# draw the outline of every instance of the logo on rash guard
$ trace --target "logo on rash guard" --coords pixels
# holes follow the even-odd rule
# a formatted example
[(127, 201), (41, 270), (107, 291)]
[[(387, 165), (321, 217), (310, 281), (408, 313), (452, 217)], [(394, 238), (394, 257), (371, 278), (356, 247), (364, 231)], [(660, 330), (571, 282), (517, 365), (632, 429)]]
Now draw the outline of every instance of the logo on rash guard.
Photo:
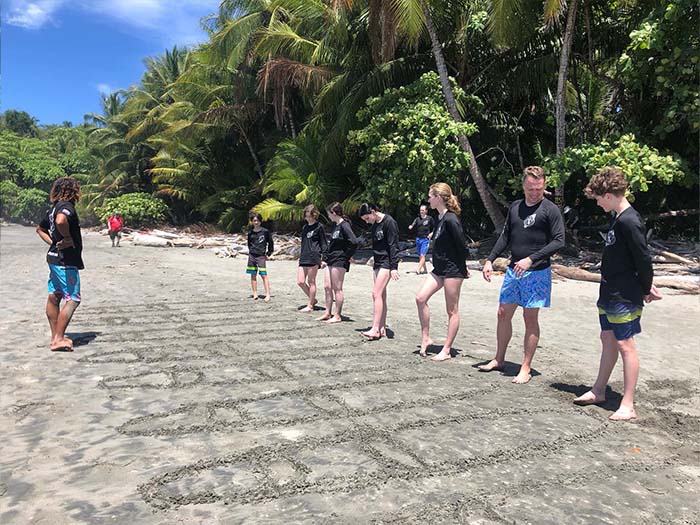
[(424, 226), (428, 225), (428, 220), (426, 219), (427, 220), (423, 220), (423, 224)]
[(616, 240), (616, 236), (614, 230), (610, 229), (608, 232), (605, 239), (605, 246), (611, 246), (615, 244)]
[(375, 236), (378, 239), (376, 240), (381, 240), (384, 238), (384, 234), (383, 230), (379, 229), (377, 229)]
[(257, 242), (259, 244), (263, 244), (265, 241), (265, 236), (263, 235), (258, 235), (256, 243)]
[(338, 239), (340, 235), (340, 231), (341, 230), (337, 229), (332, 233), (332, 239)]
[(307, 232), (307, 238), (312, 238), (313, 234), (314, 236), (315, 231), (309, 231), (311, 232)]
[(535, 223), (536, 216), (535, 212), (524, 219), (523, 226), (524, 224), (524, 228), (527, 228), (531, 226)]

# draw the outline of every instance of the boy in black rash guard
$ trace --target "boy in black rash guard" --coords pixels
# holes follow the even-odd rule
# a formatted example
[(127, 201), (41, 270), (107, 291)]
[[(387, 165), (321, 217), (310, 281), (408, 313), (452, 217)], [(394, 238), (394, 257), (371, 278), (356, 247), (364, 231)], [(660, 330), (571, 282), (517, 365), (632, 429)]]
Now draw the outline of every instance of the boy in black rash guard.
[(419, 262), (416, 274), (427, 273), (425, 263), (430, 241), (435, 224), (434, 219), (428, 215), (427, 205), (422, 204), (419, 209), (419, 216), (414, 219), (413, 223), (408, 226), (409, 230), (415, 230), (416, 238), (416, 250), (419, 257)]
[(250, 212), (249, 217), (252, 227), (248, 233), (248, 241), (249, 257), (246, 271), (251, 277), (252, 298), (258, 300), (257, 287), (257, 273), (259, 273), (263, 281), (265, 292), (265, 302), (271, 301), (270, 287), (266, 265), (267, 257), (271, 255), (274, 250), (272, 235), (267, 229), (262, 227), (262, 216), (258, 213)]
[(325, 267), (325, 263), (322, 262), (322, 254), (327, 251), (327, 242), (324, 228), (317, 220), (319, 212), (315, 205), (311, 204), (304, 208), (304, 217), (306, 221), (302, 229), (301, 236), (301, 250), (297, 278), (297, 283), (308, 297), (308, 302), (306, 306), (299, 311), (305, 312), (312, 312), (318, 301), (316, 299), (316, 278), (319, 268)]
[(420, 356), (427, 356), (427, 348), (434, 344), (430, 336), (430, 310), (427, 302), (439, 289), (444, 288), (448, 325), (447, 337), (441, 351), (431, 359), (435, 361), (444, 361), (451, 358), (451, 349), (460, 326), (459, 309), (459, 301), (463, 279), (470, 277), (466, 265), (467, 250), (462, 225), (457, 215), (461, 212), (460, 206), (449, 185), (442, 183), (436, 183), (429, 188), (429, 204), (440, 213), (438, 223), (433, 233), (433, 270), (423, 283), (416, 297), (416, 301), (421, 328)]
[[(326, 313), (317, 320), (329, 323), (335, 323), (342, 322), (342, 310), (344, 301), (343, 286), (345, 274), (350, 268), (350, 261), (358, 246), (358, 241), (349, 224), (344, 218), (342, 206), (337, 201), (327, 207), (328, 217), (334, 224), (330, 237), (330, 242), (326, 252), (321, 256), (327, 267), (324, 282)], [(333, 300), (336, 304), (335, 314), (333, 314)]]
[[(74, 207), (80, 198), (80, 187), (77, 181), (70, 177), (61, 177), (53, 183), (50, 193), (50, 200), (53, 205), (35, 231), (50, 247), (46, 257), (50, 272), (48, 284), (48, 298), (46, 306), (46, 314), (50, 325), (51, 333), (50, 350), (55, 351), (73, 351), (73, 341), (65, 336), (65, 331), (81, 301), (79, 270), (85, 269), (82, 258), (82, 239), (79, 218)], [(60, 308), (61, 299), (65, 300), (64, 307)]]
[(374, 255), (374, 269), (373, 274), (374, 282), (372, 295), (373, 299), (373, 323), (370, 329), (360, 333), (369, 340), (377, 340), (386, 335), (387, 299), (386, 289), (390, 279), (398, 280), (398, 254), (399, 250), (398, 241), (398, 226), (396, 222), (390, 215), (380, 212), (374, 204), (364, 203), (360, 206), (359, 213), (360, 217), (367, 223), (372, 225), (372, 243)]
[(484, 265), (482, 272), (485, 280), (491, 282), (492, 263), (510, 244), (512, 256), (500, 291), (497, 327), (497, 349), (495, 358), (488, 363), (478, 367), (480, 371), (487, 372), (501, 370), (504, 364), (506, 351), (512, 334), (512, 318), (518, 306), (522, 306), (525, 325), (524, 355), (519, 374), (511, 381), (516, 384), (524, 384), (531, 380), (531, 365), (540, 336), (538, 317), (540, 307), (550, 307), (551, 293), (551, 279), (550, 256), (564, 246), (565, 232), (562, 216), (556, 205), (544, 197), (545, 177), (543, 169), (538, 166), (529, 166), (523, 170), (523, 187), (525, 198), (513, 202), (509, 209), (503, 231)]
[(618, 353), (623, 357), (624, 394), (618, 410), (608, 418), (614, 421), (635, 420), (634, 398), (639, 368), (634, 336), (641, 332), (640, 320), (644, 303), (662, 298), (653, 284), (653, 269), (646, 241), (646, 231), (641, 217), (625, 197), (628, 184), (622, 172), (617, 168), (607, 167), (592, 178), (585, 190), (587, 196), (596, 200), (597, 205), (607, 212), (615, 212), (606, 238), (601, 267), (601, 280), (598, 303), (601, 332), (602, 352), (597, 380), (591, 390), (575, 399), (574, 403), (581, 405), (604, 403), (607, 383), (617, 361)]

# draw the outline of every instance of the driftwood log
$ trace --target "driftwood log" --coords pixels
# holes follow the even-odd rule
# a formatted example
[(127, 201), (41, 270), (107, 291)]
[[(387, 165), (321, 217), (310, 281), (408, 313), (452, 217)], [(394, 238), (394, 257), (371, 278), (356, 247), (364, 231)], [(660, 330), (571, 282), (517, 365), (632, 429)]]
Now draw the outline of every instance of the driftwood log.
[[(593, 282), (600, 282), (601, 278), (600, 274), (597, 274), (578, 268), (567, 267), (562, 265), (552, 264), (552, 271), (561, 276), (569, 279)], [(700, 287), (695, 283), (665, 278), (658, 278), (654, 279), (654, 286), (676, 289), (695, 294), (700, 293)]]

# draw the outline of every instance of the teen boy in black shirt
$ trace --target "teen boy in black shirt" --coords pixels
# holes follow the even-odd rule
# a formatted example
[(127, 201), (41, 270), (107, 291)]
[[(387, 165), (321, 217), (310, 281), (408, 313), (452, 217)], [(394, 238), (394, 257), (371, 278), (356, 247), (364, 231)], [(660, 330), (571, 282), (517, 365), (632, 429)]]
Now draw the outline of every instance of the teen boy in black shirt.
[(252, 227), (248, 233), (248, 241), (249, 257), (246, 271), (251, 277), (252, 298), (258, 300), (257, 289), (257, 274), (259, 273), (263, 281), (265, 292), (265, 302), (269, 302), (271, 299), (269, 279), (267, 273), (266, 263), (267, 257), (271, 255), (274, 250), (272, 235), (267, 229), (262, 227), (262, 218), (259, 213), (251, 212), (249, 216), (250, 223)]
[(653, 285), (653, 270), (646, 240), (646, 230), (640, 216), (625, 197), (628, 185), (623, 173), (617, 168), (607, 167), (592, 178), (585, 190), (587, 196), (596, 200), (597, 205), (607, 212), (615, 212), (606, 238), (602, 261), (600, 290), (597, 304), (601, 329), (602, 352), (597, 380), (591, 390), (575, 399), (574, 403), (581, 405), (604, 403), (607, 383), (617, 361), (618, 353), (622, 356), (624, 384), (623, 398), (617, 411), (608, 418), (614, 421), (623, 421), (635, 419), (634, 399), (639, 367), (634, 336), (641, 332), (640, 321), (644, 302), (661, 299), (661, 295)]
[(435, 227), (435, 222), (433, 217), (429, 216), (427, 206), (424, 204), (419, 207), (419, 216), (415, 218), (412, 224), (408, 228), (414, 232), (416, 236), (416, 250), (419, 257), (419, 262), (416, 274), (428, 273), (425, 266), (426, 258), (432, 233)]

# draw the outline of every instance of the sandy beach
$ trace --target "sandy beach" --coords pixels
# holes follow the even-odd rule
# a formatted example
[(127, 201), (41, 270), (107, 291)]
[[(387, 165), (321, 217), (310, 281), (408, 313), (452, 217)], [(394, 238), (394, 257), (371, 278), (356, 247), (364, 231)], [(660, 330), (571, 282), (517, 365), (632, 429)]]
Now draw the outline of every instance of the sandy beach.
[[(621, 361), (615, 371), (604, 406), (576, 407), (571, 402), (595, 380), (599, 357), (596, 283), (555, 280), (551, 308), (540, 313), (542, 335), (529, 385), (511, 385), (522, 355), (523, 322), (517, 312), (505, 373), (483, 374), (474, 367), (493, 356), (500, 275), (487, 284), (477, 271), (464, 283), (461, 299), (461, 328), (456, 342), (457, 356), (442, 364), (418, 357), (419, 329), (414, 297), (423, 277), (405, 272), (416, 269), (415, 261), (400, 264), (401, 280), (389, 285), (389, 324), (394, 337), (366, 343), (358, 332), (371, 325), (371, 267), (354, 265), (345, 280), (347, 322), (327, 327), (298, 310), (305, 298), (296, 284), (296, 261), (269, 262), (272, 302), (251, 301), (245, 258), (218, 259), (212, 251), (183, 248), (111, 247), (109, 239), (94, 232), (84, 235), (83, 300), (67, 333), (77, 341), (74, 353), (50, 353), (46, 317), (46, 247), (32, 228), (10, 225), (0, 231), (1, 293), (6, 299), (0, 324), (4, 343), (0, 363), (0, 524), (421, 523), (476, 523), (480, 524), (697, 523), (700, 519), (700, 390), (698, 386), (700, 301), (664, 288), (664, 299), (645, 308), (638, 344), (641, 367), (635, 423), (611, 423), (607, 418), (618, 406), (622, 389)], [(442, 296), (431, 300), (433, 338), (440, 343), (447, 327)]]

